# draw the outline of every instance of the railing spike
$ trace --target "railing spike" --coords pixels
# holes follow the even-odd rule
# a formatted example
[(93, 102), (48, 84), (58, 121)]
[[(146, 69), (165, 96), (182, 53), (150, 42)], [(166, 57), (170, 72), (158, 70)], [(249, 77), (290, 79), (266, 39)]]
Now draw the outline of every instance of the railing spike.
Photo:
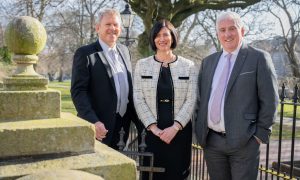
[(294, 88), (293, 102), (296, 103), (297, 103), (298, 98), (299, 100), (298, 95), (298, 85), (296, 84)]
[(120, 151), (122, 151), (124, 149), (125, 145), (124, 138), (125, 132), (123, 128), (123, 126), (119, 132), (120, 138), (120, 139), (117, 145)]
[(145, 152), (145, 150), (147, 146), (145, 142), (146, 133), (145, 129), (144, 129), (141, 134), (141, 144), (139, 146), (141, 152)]
[(284, 100), (286, 97), (285, 87), (285, 83), (283, 83), (281, 87), (280, 100), (283, 101), (284, 101)]

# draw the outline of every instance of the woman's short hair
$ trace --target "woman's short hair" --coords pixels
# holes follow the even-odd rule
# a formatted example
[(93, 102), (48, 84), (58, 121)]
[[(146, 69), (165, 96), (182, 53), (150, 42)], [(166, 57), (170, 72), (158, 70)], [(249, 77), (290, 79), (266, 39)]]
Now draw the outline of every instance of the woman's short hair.
[(165, 27), (170, 30), (171, 36), (172, 36), (172, 40), (171, 49), (175, 49), (177, 45), (178, 39), (178, 35), (176, 30), (172, 23), (170, 21), (163, 19), (161, 20), (156, 22), (152, 28), (150, 34), (150, 44), (153, 51), (156, 51), (157, 49), (157, 48), (154, 41), (157, 35), (163, 27)]

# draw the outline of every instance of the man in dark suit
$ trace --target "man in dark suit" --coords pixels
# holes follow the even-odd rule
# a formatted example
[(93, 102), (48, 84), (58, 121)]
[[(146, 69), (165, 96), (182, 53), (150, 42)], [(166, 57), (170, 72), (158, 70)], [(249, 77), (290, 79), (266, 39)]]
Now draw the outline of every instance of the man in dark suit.
[(96, 132), (96, 138), (114, 149), (118, 149), (117, 144), (119, 141), (119, 132), (123, 126), (125, 133), (125, 141), (128, 136), (129, 126), (132, 119), (140, 132), (143, 126), (138, 122), (136, 113), (134, 108), (132, 96), (132, 70), (128, 48), (116, 42), (121, 32), (121, 20), (119, 12), (113, 9), (106, 9), (101, 12), (95, 26), (99, 39), (95, 42), (86, 46), (81, 47), (75, 52), (72, 72), (71, 91), (72, 99), (78, 113), (78, 116), (94, 124)]
[(259, 157), (259, 147), (260, 143), (268, 143), (271, 132), (270, 128), (275, 119), (278, 100), (277, 85), (276, 77), (274, 67), (270, 55), (266, 52), (248, 46), (243, 40), (245, 30), (238, 14), (231, 12), (225, 12), (218, 16), (216, 28), (218, 38), (223, 48), (223, 52), (217, 52), (205, 58), (202, 62), (199, 77), (199, 95), (197, 115), (195, 124), (196, 136), (200, 144), (204, 149), (204, 156), (206, 160), (210, 179), (215, 180), (256, 180), (258, 171)]

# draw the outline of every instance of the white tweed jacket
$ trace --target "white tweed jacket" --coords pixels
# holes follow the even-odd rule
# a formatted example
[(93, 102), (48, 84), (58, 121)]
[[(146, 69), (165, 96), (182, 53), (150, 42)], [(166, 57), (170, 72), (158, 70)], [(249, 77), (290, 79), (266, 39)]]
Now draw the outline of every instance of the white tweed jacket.
[[(157, 123), (157, 85), (162, 63), (155, 60), (153, 55), (144, 59), (139, 60), (136, 65), (134, 73), (134, 77), (133, 94), (134, 104), (138, 115), (140, 119), (146, 127), (152, 124)], [(183, 128), (191, 119), (192, 115), (194, 112), (197, 96), (197, 84), (198, 74), (197, 69), (193, 62), (182, 57), (178, 56), (176, 61), (169, 64), (173, 83), (174, 95), (174, 99), (173, 106), (174, 120), (180, 123)]]

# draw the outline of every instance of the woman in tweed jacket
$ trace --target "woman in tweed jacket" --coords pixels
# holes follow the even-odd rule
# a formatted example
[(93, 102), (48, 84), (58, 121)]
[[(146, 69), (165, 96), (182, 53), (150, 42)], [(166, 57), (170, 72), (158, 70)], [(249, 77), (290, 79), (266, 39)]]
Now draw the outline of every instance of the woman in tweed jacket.
[[(195, 66), (193, 62), (182, 57), (174, 55), (172, 50), (176, 47), (178, 40), (177, 33), (173, 25), (168, 20), (161, 20), (154, 25), (151, 31), (150, 42), (152, 49), (156, 52), (155, 55), (139, 60), (136, 65), (134, 76), (134, 102), (137, 113), (147, 130), (146, 142), (147, 146), (147, 151), (154, 153), (154, 166), (159, 167), (165, 167), (165, 173), (154, 173), (153, 179), (180, 180), (185, 179), (189, 174), (191, 149), (192, 131), (191, 117), (194, 111), (196, 101), (197, 73)], [(146, 159), (144, 163), (149, 163), (149, 159)], [(144, 174), (143, 179), (148, 177)]]

